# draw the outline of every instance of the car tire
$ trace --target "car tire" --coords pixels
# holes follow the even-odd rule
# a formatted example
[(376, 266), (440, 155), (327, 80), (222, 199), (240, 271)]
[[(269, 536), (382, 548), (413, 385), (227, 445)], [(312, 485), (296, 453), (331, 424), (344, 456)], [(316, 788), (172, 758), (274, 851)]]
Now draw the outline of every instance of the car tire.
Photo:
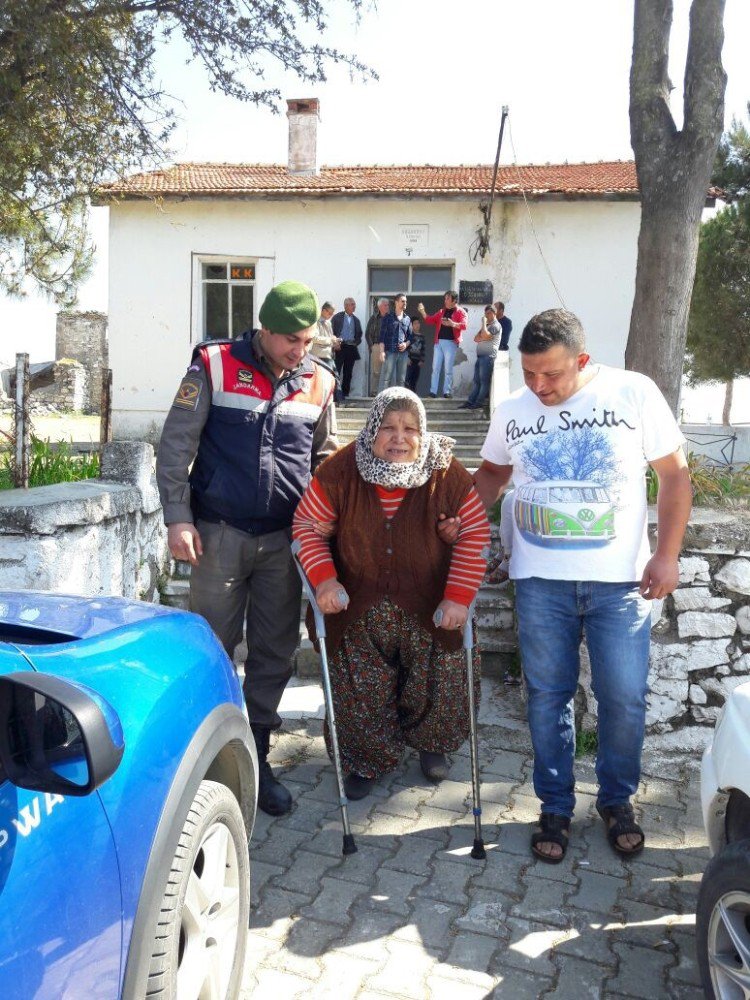
[(701, 882), (696, 915), (696, 942), (701, 981), (706, 997), (721, 1000), (746, 996), (747, 985), (750, 980), (750, 839), (745, 839), (728, 845), (709, 862)]
[(248, 841), (241, 810), (231, 790), (220, 783), (204, 780), (199, 787), (184, 823), (161, 904), (150, 960), (147, 997), (162, 1000), (186, 1000), (208, 995), (230, 1000), (238, 995), (242, 976), (249, 921), (250, 893)]

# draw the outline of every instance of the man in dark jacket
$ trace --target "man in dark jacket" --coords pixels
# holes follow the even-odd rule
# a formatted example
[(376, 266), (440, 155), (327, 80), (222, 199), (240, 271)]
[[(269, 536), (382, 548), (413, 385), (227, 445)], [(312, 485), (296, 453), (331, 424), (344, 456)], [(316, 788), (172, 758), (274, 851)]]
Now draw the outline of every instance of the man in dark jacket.
[(342, 392), (345, 399), (349, 396), (351, 385), (352, 373), (355, 362), (360, 359), (358, 347), (361, 342), (363, 334), (361, 323), (354, 313), (357, 304), (353, 298), (344, 298), (344, 311), (334, 315), (332, 321), (334, 335), (339, 339), (340, 343), (336, 353), (336, 366), (340, 376)]
[(172, 557), (192, 563), (189, 608), (206, 618), (232, 659), (246, 626), (248, 650), (243, 688), (260, 764), (259, 807), (273, 816), (289, 811), (292, 796), (274, 777), (266, 759), (271, 731), (281, 725), (277, 708), (292, 671), (291, 658), (299, 639), (300, 583), (290, 550), (290, 528), (295, 509), (315, 467), (337, 448), (333, 374), (307, 353), (315, 337), (319, 308), (314, 291), (296, 282), (284, 282), (271, 290), (259, 310), (261, 329), (235, 341), (211, 341), (198, 345), (165, 421), (157, 457), (157, 478)]

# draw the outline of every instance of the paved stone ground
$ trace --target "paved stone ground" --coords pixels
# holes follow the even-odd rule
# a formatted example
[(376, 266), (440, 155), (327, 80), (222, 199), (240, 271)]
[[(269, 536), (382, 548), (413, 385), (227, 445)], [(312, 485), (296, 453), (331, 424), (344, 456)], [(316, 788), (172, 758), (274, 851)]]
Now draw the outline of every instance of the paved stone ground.
[(454, 756), (450, 779), (435, 787), (424, 781), (414, 753), (367, 798), (349, 806), (359, 853), (344, 859), (334, 771), (324, 751), (321, 718), (298, 718), (310, 710), (320, 716), (318, 688), (291, 688), (285, 700), (286, 721), (270, 757), (296, 799), (291, 815), (274, 820), (260, 812), (251, 845), (254, 904), (242, 1000), (287, 1000), (298, 997), (370, 1000), (455, 1000), (555, 998), (700, 998), (693, 936), (696, 895), (708, 854), (700, 813), (697, 759), (647, 757), (636, 806), (647, 835), (647, 847), (639, 858), (624, 862), (610, 850), (594, 807), (596, 786), (591, 758), (577, 764), (578, 803), (567, 858), (557, 867), (532, 860), (528, 846), (530, 824), (539, 812), (530, 782), (531, 757), (519, 689), (485, 680), (479, 732), (486, 862), (468, 856), (473, 837), (469, 745)]

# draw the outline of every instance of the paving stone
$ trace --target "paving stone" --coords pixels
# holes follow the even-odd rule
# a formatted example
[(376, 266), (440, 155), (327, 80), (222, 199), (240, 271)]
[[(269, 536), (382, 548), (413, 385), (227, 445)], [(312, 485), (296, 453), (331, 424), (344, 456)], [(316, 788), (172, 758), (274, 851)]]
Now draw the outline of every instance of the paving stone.
[(299, 911), (302, 916), (315, 918), (323, 921), (346, 925), (349, 925), (349, 910), (356, 898), (364, 892), (361, 884), (326, 877), (321, 879), (321, 889), (311, 904), (305, 906)]
[[(489, 978), (487, 974), (492, 957), (498, 946), (498, 941), (486, 935), (463, 931), (458, 933), (453, 941), (446, 960), (446, 965), (456, 967), (459, 973), (466, 971), (485, 974), (485, 978)], [(441, 970), (439, 974), (445, 975), (445, 971)], [(448, 978), (453, 978), (451, 973)]]
[(652, 999), (666, 996), (666, 986), (667, 970), (674, 965), (674, 957), (671, 953), (648, 948), (638, 947), (621, 942), (615, 942), (612, 947), (619, 960), (619, 970), (617, 975), (608, 980), (605, 987), (605, 996), (623, 996)]
[(396, 790), (378, 805), (378, 812), (408, 817), (414, 821), (418, 815), (418, 808), (426, 803), (434, 794), (434, 786), (420, 788), (412, 787), (401, 787), (397, 786)]
[(552, 960), (553, 950), (557, 942), (565, 936), (563, 931), (511, 917), (507, 919), (507, 928), (509, 939), (502, 947), (495, 952), (488, 971), (492, 975), (499, 977), (511, 969), (520, 970), (537, 976), (556, 977), (557, 970)]
[(256, 861), (278, 866), (285, 867), (293, 856), (296, 849), (310, 838), (302, 831), (294, 830), (281, 825), (274, 829), (273, 835), (257, 844), (251, 842), (250, 847), (251, 866)]
[(530, 856), (530, 846), (531, 824), (509, 820), (498, 826), (498, 843), (501, 851), (516, 855), (521, 855), (527, 860)]
[(426, 881), (425, 876), (420, 876), (398, 871), (381, 868), (376, 874), (371, 891), (370, 898), (377, 904), (379, 909), (385, 910), (405, 916), (409, 914), (414, 897), (415, 890)]
[[(611, 949), (612, 934), (604, 930), (604, 922), (597, 923), (593, 921), (590, 916), (571, 910), (571, 925), (554, 947), (554, 955), (571, 956), (608, 967), (616, 964), (616, 958)], [(603, 918), (593, 918), (597, 921)]]
[(269, 885), (262, 891), (260, 905), (251, 911), (250, 918), (250, 924), (251, 928), (266, 936), (279, 940), (285, 937), (293, 921), (295, 914), (299, 912), (300, 908), (309, 902), (309, 897)]
[(371, 814), (368, 832), (378, 835), (386, 834), (398, 837), (412, 832), (415, 818), (407, 815), (391, 814), (377, 806)]
[(249, 1000), (251, 995), (253, 1000), (277, 1000), (282, 997), (286, 1000), (291, 1000), (307, 996), (311, 986), (310, 980), (284, 972), (265, 968), (258, 971), (255, 976), (257, 984), (251, 993), (245, 993)]
[(285, 871), (274, 879), (274, 885), (294, 891), (306, 894), (310, 899), (319, 893), (321, 880), (327, 871), (339, 863), (338, 859), (325, 855), (318, 854), (303, 850), (298, 850), (292, 862)]
[(309, 919), (299, 919), (292, 926), (282, 948), (277, 949), (273, 955), (268, 958), (267, 963), (282, 971), (313, 979), (319, 979), (322, 973), (320, 958), (336, 938), (341, 936), (341, 927)]
[(494, 939), (505, 939), (508, 935), (508, 915), (515, 901), (513, 898), (499, 892), (480, 889), (475, 889), (472, 893), (470, 905), (456, 921), (456, 929), (482, 934), (490, 935)]
[(702, 826), (697, 766), (686, 759), (644, 757), (644, 780), (635, 803), (646, 824), (647, 848), (638, 858), (623, 861), (606, 843), (603, 824), (594, 811), (596, 778), (590, 759), (576, 761), (577, 805), (568, 855), (559, 866), (546, 866), (530, 857), (529, 838), (540, 809), (530, 782), (531, 759), (525, 721), (509, 717), (506, 725), (482, 725), (483, 826), (486, 860), (471, 859), (474, 830), (471, 812), (470, 757), (466, 746), (453, 756), (450, 780), (437, 787), (425, 782), (413, 752), (349, 812), (360, 851), (343, 859), (340, 813), (333, 771), (324, 751), (318, 719), (284, 726), (273, 751), (296, 800), (290, 815), (276, 818), (259, 813), (250, 847), (254, 904), (241, 998), (251, 1000), (283, 1000), (299, 996), (338, 1000), (404, 1000), (560, 998), (643, 996), (651, 1000), (699, 1000), (693, 925), (696, 894), (708, 858)]
[(677, 949), (678, 964), (669, 970), (669, 982), (673, 984), (677, 990), (681, 990), (684, 986), (700, 987), (700, 973), (697, 961), (695, 931), (684, 933), (671, 929), (669, 935)]
[(528, 766), (528, 758), (523, 754), (500, 750), (494, 753), (491, 760), (483, 766), (482, 773), (501, 775), (516, 779), (522, 778), (525, 774)]
[[(454, 978), (446, 978), (436, 973), (427, 977), (426, 984), (427, 992), (425, 996), (432, 1000), (486, 1000), (488, 992), (495, 985), (495, 980), (489, 976), (481, 977), (482, 982), (472, 983), (460, 981)], [(440, 966), (440, 971), (445, 967)]]
[(445, 809), (436, 809), (429, 805), (425, 805), (419, 811), (419, 818), (411, 825), (411, 830), (419, 834), (423, 837), (428, 837), (442, 842), (446, 842), (451, 827), (456, 824), (463, 824), (468, 822), (473, 830), (473, 817), (470, 813), (470, 808), (466, 807), (457, 811)]
[(438, 784), (435, 792), (428, 802), (432, 809), (444, 809), (459, 813), (463, 813), (471, 798), (472, 792), (471, 787), (467, 787), (467, 782), (447, 779)]
[(512, 968), (506, 968), (496, 975), (497, 984), (491, 993), (486, 996), (485, 1000), (527, 1000), (539, 1000), (552, 986), (554, 982), (550, 979), (535, 975), (530, 975), (520, 970)]
[(359, 957), (377, 963), (380, 969), (389, 958), (385, 948), (385, 943), (394, 932), (403, 926), (404, 918), (397, 914), (376, 910), (369, 900), (360, 899), (351, 911), (352, 917), (349, 926), (336, 944), (337, 950), (351, 956)]
[[(538, 877), (529, 872), (523, 881), (526, 890), (521, 900), (514, 905), (511, 910), (512, 915), (523, 919), (562, 928), (568, 927), (570, 923), (569, 910), (564, 905), (563, 886), (559, 887), (558, 891), (550, 891), (550, 882), (541, 873)], [(561, 866), (547, 866), (556, 869)]]
[(463, 913), (463, 907), (435, 900), (416, 898), (413, 904), (408, 923), (399, 928), (394, 935), (397, 940), (411, 941), (420, 943), (426, 948), (433, 949), (436, 955), (442, 956), (451, 942), (451, 926)]
[(403, 840), (395, 855), (384, 862), (383, 867), (407, 872), (419, 875), (430, 875), (432, 856), (436, 848), (434, 841), (422, 837), (411, 836)]
[[(360, 991), (365, 980), (377, 974), (382, 963), (348, 955), (335, 949), (328, 952), (321, 960), (323, 971), (319, 980), (310, 986), (308, 996), (312, 1000), (354, 1000), (362, 995)], [(282, 996), (274, 1000), (285, 1000)]]
[(490, 856), (499, 854), (496, 835), (497, 829), (494, 825), (482, 823), (482, 837), (487, 858), (483, 860), (471, 857), (471, 852), (474, 842), (474, 826), (473, 817), (467, 817), (464, 822), (451, 826), (448, 830), (448, 841), (446, 846), (437, 852), (437, 856), (449, 858), (452, 862), (466, 865), (475, 873), (483, 870), (487, 864)]
[(617, 903), (618, 892), (622, 889), (622, 881), (618, 878), (596, 872), (579, 869), (580, 888), (569, 895), (567, 902), (569, 906), (599, 914), (610, 914)]
[(435, 859), (433, 863), (432, 871), (429, 877), (416, 892), (416, 898), (425, 897), (455, 903), (462, 905), (468, 902), (467, 886), (474, 874), (471, 869), (450, 861)]
[(615, 959), (611, 956), (612, 964), (608, 967), (599, 965), (573, 957), (565, 956), (560, 959), (560, 974), (554, 986), (549, 992), (544, 994), (544, 1000), (599, 1000), (602, 988), (607, 976), (613, 974)]
[(307, 833), (316, 833), (321, 823), (330, 817), (332, 807), (330, 802), (312, 800), (302, 795), (295, 799), (293, 810), (284, 820), (284, 828), (303, 831)]
[(264, 887), (273, 877), (283, 873), (284, 869), (279, 866), (266, 864), (255, 859), (253, 859), (251, 867), (251, 906), (256, 907), (259, 903), (260, 893)]
[(427, 994), (426, 987), (426, 979), (436, 964), (436, 959), (420, 946), (403, 940), (389, 940), (385, 946), (390, 959), (380, 972), (368, 980), (367, 988), (417, 1000), (423, 1000)]

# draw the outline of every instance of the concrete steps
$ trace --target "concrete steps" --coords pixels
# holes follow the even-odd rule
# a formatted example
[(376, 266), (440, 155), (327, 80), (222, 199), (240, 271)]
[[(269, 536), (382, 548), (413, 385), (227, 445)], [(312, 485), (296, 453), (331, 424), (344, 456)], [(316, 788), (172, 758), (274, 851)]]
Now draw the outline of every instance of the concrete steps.
[[(446, 434), (456, 439), (455, 456), (468, 469), (476, 469), (481, 462), (480, 451), (486, 436), (489, 420), (484, 410), (460, 410), (462, 399), (424, 399), (429, 430)], [(338, 437), (342, 446), (355, 439), (365, 422), (372, 400), (364, 398), (355, 399), (350, 397), (345, 404), (337, 406)]]

